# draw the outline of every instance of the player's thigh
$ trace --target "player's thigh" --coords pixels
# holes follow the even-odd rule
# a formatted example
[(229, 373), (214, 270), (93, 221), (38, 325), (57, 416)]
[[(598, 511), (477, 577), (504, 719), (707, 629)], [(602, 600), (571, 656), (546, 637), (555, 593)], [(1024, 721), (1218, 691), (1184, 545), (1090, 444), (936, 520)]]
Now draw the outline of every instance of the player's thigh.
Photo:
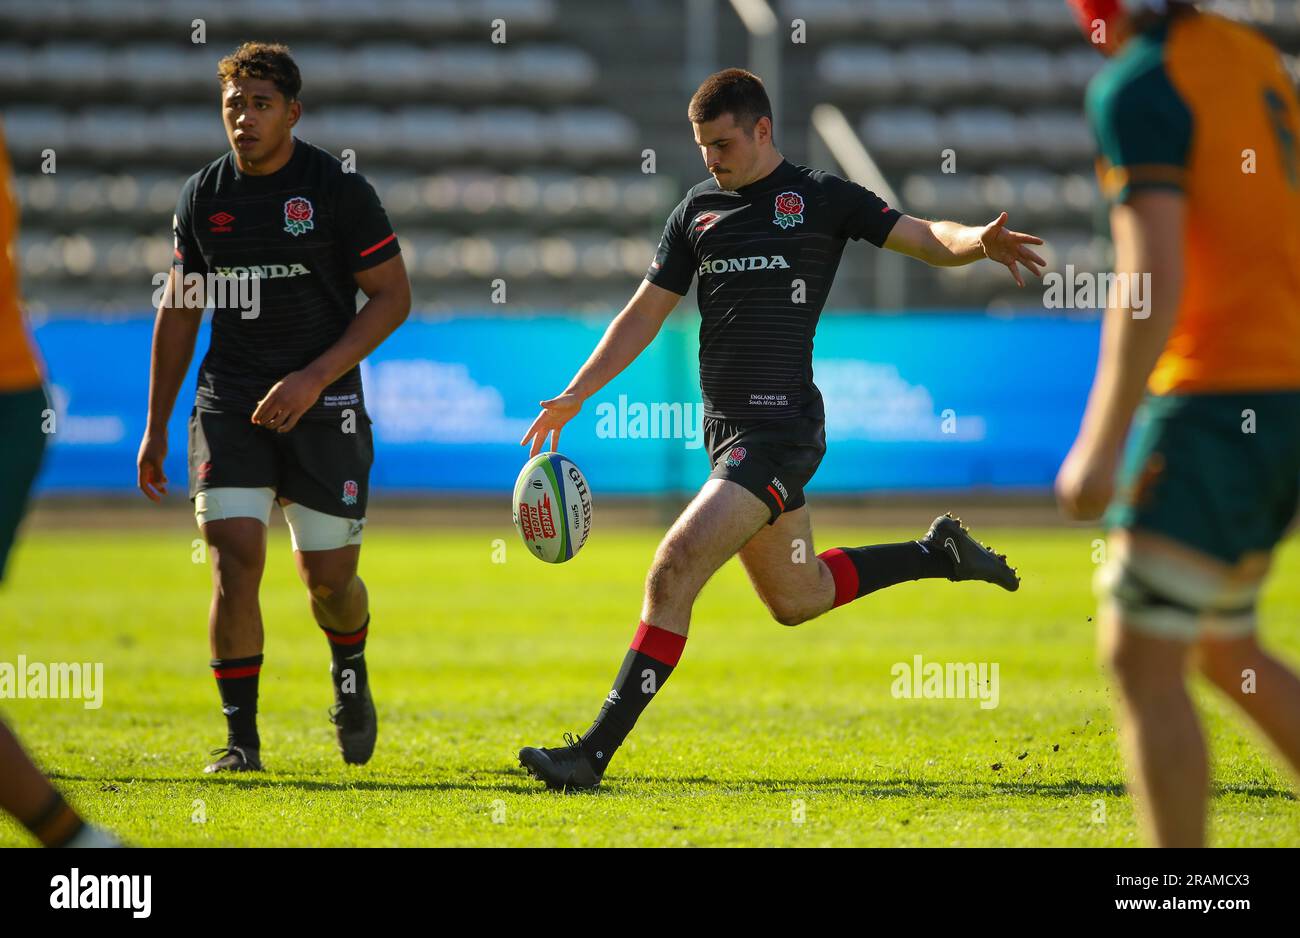
[(256, 517), (235, 516), (203, 522), (200, 527), (209, 548), (215, 581), (221, 584), (236, 585), (235, 581), (254, 582), (259, 580), (265, 565), (267, 534), (267, 524)]
[(710, 479), (674, 523), (659, 545), (652, 570), (652, 578), (668, 573), (678, 582), (701, 586), (759, 530), (766, 525), (770, 515), (768, 507), (755, 495), (736, 483), (719, 479)]
[(739, 557), (760, 599), (770, 607), (778, 605), (784, 597), (811, 595), (819, 588), (825, 575), (813, 549), (813, 534), (810, 514), (806, 506), (782, 513), (774, 523), (759, 530), (740, 550)]

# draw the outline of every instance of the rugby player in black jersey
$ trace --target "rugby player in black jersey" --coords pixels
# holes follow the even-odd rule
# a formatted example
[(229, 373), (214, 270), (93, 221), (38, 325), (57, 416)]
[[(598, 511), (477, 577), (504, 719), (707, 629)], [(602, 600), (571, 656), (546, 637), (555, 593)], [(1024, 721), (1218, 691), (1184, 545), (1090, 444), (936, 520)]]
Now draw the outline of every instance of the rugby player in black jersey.
[[(332, 155), (292, 135), (301, 114), (299, 71), (285, 46), (247, 42), (218, 64), (223, 119), (231, 150), (192, 176), (182, 188), (174, 220), (175, 260), (154, 329), (147, 425), (138, 458), (138, 487), (154, 502), (166, 494), (167, 423), (194, 349), (203, 304), (186, 285), (193, 275), (212, 275), (239, 286), (257, 285), (256, 306), (214, 305), (211, 345), (199, 369), (198, 390), (189, 425), (189, 494), (211, 554), (214, 586), (209, 621), (212, 665), (227, 722), (228, 740), (206, 772), (261, 770), (256, 713), (264, 630), (258, 599), (272, 502), (279, 502), (290, 530), (299, 575), (308, 590), (311, 612), (329, 642), (335, 702), (330, 714), (345, 763), (364, 764), (373, 752), (378, 728), (364, 655), (369, 623), (367, 591), (357, 572), (373, 448), (358, 364), (406, 319), (410, 305), (409, 283), (394, 233), (372, 187)], [(357, 310), (357, 288), (368, 298)]]
[[(1003, 557), (981, 546), (951, 515), (940, 516), (921, 539), (899, 544), (836, 548), (812, 557), (812, 529), (803, 491), (825, 452), (824, 409), (812, 375), (813, 333), (847, 240), (859, 238), (937, 266), (960, 266), (985, 258), (1004, 265), (1023, 287), (1018, 265), (1040, 276), (1044, 261), (1027, 246), (1042, 240), (1006, 229), (1006, 213), (985, 227), (925, 221), (902, 214), (866, 189), (831, 174), (790, 164), (773, 145), (771, 107), (760, 79), (744, 70), (729, 69), (708, 77), (692, 98), (687, 114), (711, 178), (693, 187), (671, 215), (645, 280), (564, 392), (546, 402), (522, 440), (537, 455), (549, 435), (556, 450), (562, 428), (591, 396), (622, 371), (649, 344), (696, 276), (700, 277), (700, 368), (707, 448), (714, 468), (709, 479), (662, 540), (647, 576), (638, 630), (594, 725), (579, 738), (567, 733), (565, 747), (522, 749), (520, 763), (550, 788), (579, 790), (597, 786), (613, 754), (675, 666), (685, 644), (693, 602), (706, 581), (737, 552), (760, 598), (777, 621), (791, 627), (883, 587), (915, 579), (983, 580), (1014, 592), (1020, 582)], [(792, 562), (798, 544), (805, 545), (810, 562)]]

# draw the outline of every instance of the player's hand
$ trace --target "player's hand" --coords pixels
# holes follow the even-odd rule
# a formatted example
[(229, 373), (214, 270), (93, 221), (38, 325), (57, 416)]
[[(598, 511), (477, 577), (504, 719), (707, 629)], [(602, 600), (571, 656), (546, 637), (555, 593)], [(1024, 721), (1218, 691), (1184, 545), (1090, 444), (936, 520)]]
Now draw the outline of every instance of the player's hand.
[(1106, 451), (1080, 438), (1074, 444), (1059, 470), (1055, 485), (1056, 496), (1062, 512), (1070, 519), (1082, 521), (1099, 519), (1113, 498), (1119, 454)]
[(165, 434), (157, 435), (146, 432), (142, 440), (137, 459), (138, 479), (138, 487), (152, 502), (159, 502), (166, 493), (167, 479), (163, 470), (163, 466), (167, 452), (167, 440)]
[(273, 386), (258, 404), (251, 418), (252, 423), (283, 433), (292, 429), (304, 413), (314, 405), (324, 389), (322, 385), (305, 371), (300, 370), (290, 374)]
[(522, 446), (532, 444), (530, 456), (536, 456), (541, 452), (547, 436), (551, 436), (550, 452), (558, 451), (558, 442), (562, 428), (581, 408), (583, 400), (578, 394), (566, 392), (553, 399), (539, 402), (543, 410), (528, 429), (520, 443)]
[(1010, 230), (1004, 227), (1009, 215), (1003, 211), (999, 217), (982, 230), (980, 238), (985, 254), (989, 259), (1008, 267), (1018, 285), (1024, 287), (1024, 282), (1017, 267), (1018, 263), (1040, 278), (1046, 261), (1025, 245), (1045, 243), (1036, 236)]

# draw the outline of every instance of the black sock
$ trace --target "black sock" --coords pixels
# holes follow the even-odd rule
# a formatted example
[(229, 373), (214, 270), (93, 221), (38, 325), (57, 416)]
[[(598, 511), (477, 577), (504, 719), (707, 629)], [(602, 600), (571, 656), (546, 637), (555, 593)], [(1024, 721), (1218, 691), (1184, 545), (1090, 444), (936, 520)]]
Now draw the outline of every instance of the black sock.
[(928, 578), (950, 578), (955, 572), (953, 558), (946, 551), (930, 549), (916, 540), (904, 543), (847, 548), (834, 548), (817, 555), (831, 570), (835, 582), (836, 594), (833, 608), (875, 591), (902, 582)]
[(256, 717), (260, 669), (263, 662), (263, 654), (235, 659), (213, 659), (210, 663), (218, 685), (228, 729), (228, 747), (260, 749), (260, 741), (256, 725)]
[(368, 679), (366, 663), (364, 655), (370, 620), (368, 615), (365, 624), (357, 631), (350, 633), (343, 633), (320, 626), (329, 641), (332, 658), (331, 673), (336, 684), (340, 684), (346, 679), (345, 670), (351, 670), (355, 677), (355, 689), (360, 689)]
[(583, 748), (595, 763), (598, 772), (603, 772), (613, 754), (622, 743), (647, 705), (672, 672), (681, 655), (687, 637), (659, 629), (642, 621), (615, 680), (614, 685), (594, 723), (582, 737)]

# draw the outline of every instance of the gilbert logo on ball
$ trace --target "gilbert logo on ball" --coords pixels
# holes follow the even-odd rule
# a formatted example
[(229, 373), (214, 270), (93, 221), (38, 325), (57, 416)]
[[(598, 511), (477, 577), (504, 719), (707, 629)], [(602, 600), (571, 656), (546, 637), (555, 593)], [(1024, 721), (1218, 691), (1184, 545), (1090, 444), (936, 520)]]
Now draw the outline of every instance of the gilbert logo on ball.
[(513, 520), (521, 538), (533, 555), (548, 563), (562, 563), (572, 558), (585, 543), (591, 527), (592, 505), (590, 491), (584, 476), (572, 461), (557, 453), (542, 453), (530, 460), (523, 468), (516, 482), (513, 497)]

